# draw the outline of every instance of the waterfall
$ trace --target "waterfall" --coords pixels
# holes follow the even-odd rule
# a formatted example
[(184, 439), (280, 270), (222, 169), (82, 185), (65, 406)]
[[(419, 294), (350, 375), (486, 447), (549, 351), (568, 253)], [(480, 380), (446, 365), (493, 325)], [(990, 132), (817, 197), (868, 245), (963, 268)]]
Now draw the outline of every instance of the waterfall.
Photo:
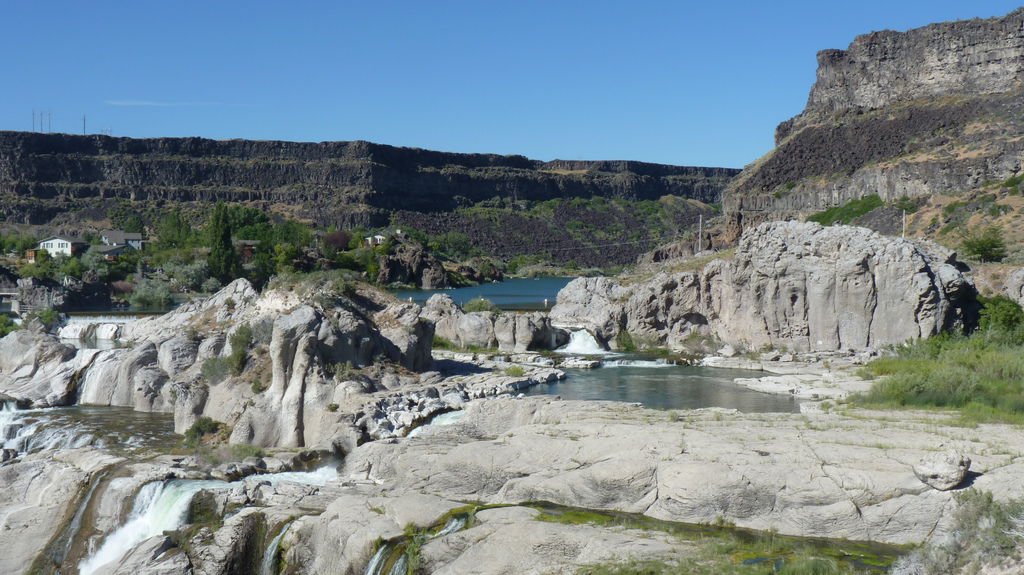
[(47, 410), (18, 410), (14, 402), (5, 402), (0, 409), (0, 438), (3, 449), (11, 449), (20, 454), (37, 451), (78, 448), (98, 443), (96, 436), (75, 425), (64, 426), (53, 423), (48, 416)]
[(620, 367), (655, 368), (674, 367), (676, 364), (664, 359), (650, 360), (637, 360), (626, 359), (622, 360), (607, 360), (602, 362), (600, 366), (609, 368)]
[(365, 575), (380, 575), (386, 558), (390, 555), (390, 550), (392, 546), (390, 543), (384, 543), (372, 557), (365, 571)]
[(278, 554), (281, 541), (292, 523), (287, 523), (281, 530), (276, 537), (275, 536), (266, 550), (261, 563), (260, 575), (277, 575), (278, 567)]
[(461, 410), (439, 413), (426, 423), (413, 429), (406, 437), (414, 437), (420, 434), (424, 429), (437, 426), (437, 427), (453, 425), (459, 421), (465, 416), (465, 412)]
[[(409, 558), (408, 551), (409, 541), (408, 537), (404, 536), (391, 541), (384, 542), (371, 559), (363, 575), (407, 575)], [(429, 540), (440, 538), (464, 529), (469, 521), (471, 515), (461, 514), (449, 518), (445, 525), (435, 533), (429, 536)]]
[[(205, 489), (218, 490), (229, 489), (242, 484), (242, 482), (226, 482), (214, 480), (172, 480), (146, 483), (136, 496), (131, 513), (125, 523), (107, 536), (100, 547), (79, 565), (80, 575), (90, 575), (110, 563), (119, 561), (137, 545), (150, 537), (181, 528), (186, 524), (189, 505), (196, 493)], [(337, 477), (337, 470), (332, 464), (310, 472), (287, 472), (257, 476), (260, 480), (274, 484), (286, 481), (311, 485), (323, 485)]]
[(571, 331), (569, 343), (556, 351), (563, 354), (580, 355), (607, 355), (611, 353), (603, 347), (592, 334), (585, 330)]
[(153, 482), (145, 484), (135, 498), (132, 510), (126, 522), (104, 539), (102, 545), (79, 565), (79, 575), (92, 575), (108, 564), (120, 560), (138, 544), (149, 538), (167, 531), (172, 531), (182, 527), (187, 519), (188, 507), (194, 495), (204, 489), (229, 487), (229, 483), (205, 480), (201, 481), (173, 480), (165, 482)]

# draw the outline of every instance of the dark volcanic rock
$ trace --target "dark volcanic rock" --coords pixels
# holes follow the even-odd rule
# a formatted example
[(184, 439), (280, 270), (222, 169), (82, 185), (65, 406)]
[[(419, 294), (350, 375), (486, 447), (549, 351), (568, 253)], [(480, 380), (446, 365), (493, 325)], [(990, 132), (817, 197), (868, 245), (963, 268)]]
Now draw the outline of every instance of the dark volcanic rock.
[(111, 200), (130, 200), (156, 206), (184, 202), (244, 201), (267, 207), (281, 207), (326, 226), (385, 225), (393, 210), (434, 213), (452, 210), (462, 203), (475, 203), (495, 197), (511, 197), (522, 200), (599, 196), (654, 200), (668, 193), (716, 203), (725, 184), (738, 171), (729, 169), (669, 166), (636, 162), (540, 162), (520, 156), (447, 153), (358, 142), (307, 143), (189, 138), (139, 139), (0, 131), (0, 218), (27, 223), (45, 223), (63, 212), (96, 210)]
[(902, 33), (887, 31), (858, 36), (847, 50), (827, 50), (820, 53), (817, 79), (803, 113), (777, 127), (777, 148), (744, 170), (728, 187), (722, 204), (733, 236), (763, 221), (795, 218), (877, 193), (886, 202), (906, 197), (917, 198), (975, 190), (988, 181), (1002, 181), (1020, 172), (1024, 146), (1024, 8), (1000, 18), (936, 24)]
[(396, 283), (414, 285), (422, 289), (441, 289), (450, 287), (447, 274), (441, 262), (416, 242), (403, 242), (395, 249), (394, 253), (381, 257), (379, 264), (380, 270), (376, 282), (381, 285), (388, 285)]

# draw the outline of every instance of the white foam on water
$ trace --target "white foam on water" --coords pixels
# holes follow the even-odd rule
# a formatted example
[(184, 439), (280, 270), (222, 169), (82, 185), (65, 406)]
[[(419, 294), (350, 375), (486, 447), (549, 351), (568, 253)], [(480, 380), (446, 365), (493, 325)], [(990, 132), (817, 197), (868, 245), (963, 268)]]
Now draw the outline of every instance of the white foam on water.
[(625, 359), (623, 360), (606, 360), (601, 362), (601, 367), (608, 368), (624, 367), (647, 368), (654, 368), (675, 367), (675, 364), (664, 359), (650, 360), (633, 360)]
[(188, 507), (195, 494), (204, 489), (224, 489), (233, 484), (210, 480), (202, 481), (172, 480), (165, 482), (160, 481), (148, 483), (142, 487), (137, 495), (131, 512), (126, 522), (106, 537), (99, 549), (82, 561), (79, 566), (79, 575), (91, 575), (98, 572), (102, 568), (118, 561), (144, 540), (167, 531), (175, 530), (183, 526), (187, 518)]
[(465, 412), (461, 410), (445, 412), (435, 416), (427, 423), (412, 430), (407, 436), (414, 437), (420, 434), (424, 430), (431, 427), (440, 427), (453, 425), (461, 420), (465, 416)]
[(572, 355), (612, 355), (612, 352), (604, 349), (594, 336), (586, 330), (578, 330), (570, 333), (570, 340), (568, 344), (556, 350), (557, 353)]

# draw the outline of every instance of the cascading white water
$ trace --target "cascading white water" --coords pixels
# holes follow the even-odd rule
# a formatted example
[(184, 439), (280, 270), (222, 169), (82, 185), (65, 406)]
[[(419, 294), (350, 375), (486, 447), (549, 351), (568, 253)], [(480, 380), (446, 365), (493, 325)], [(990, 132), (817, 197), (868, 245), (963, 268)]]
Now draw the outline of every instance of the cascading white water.
[(274, 537), (264, 554), (261, 564), (260, 575), (277, 575), (278, 566), (277, 563), (277, 556), (281, 541), (291, 525), (290, 523), (282, 528), (278, 535)]
[(586, 330), (578, 330), (570, 333), (570, 339), (569, 343), (556, 351), (559, 353), (573, 355), (608, 355), (612, 353), (605, 349), (594, 336)]
[[(172, 481), (147, 483), (139, 492), (127, 521), (104, 539), (102, 545), (79, 565), (80, 575), (90, 575), (106, 565), (121, 559), (137, 545), (146, 539), (164, 532), (179, 529), (185, 525), (189, 505), (196, 493), (205, 489), (217, 490), (230, 489), (243, 483), (239, 481), (231, 483), (213, 480), (170, 480)], [(337, 477), (336, 467), (329, 465), (310, 472), (288, 472), (258, 476), (260, 480), (274, 484), (285, 481), (312, 485), (323, 485)]]
[(262, 481), (266, 481), (272, 484), (283, 482), (290, 482), (308, 485), (325, 485), (330, 481), (337, 478), (337, 468), (333, 465), (328, 465), (312, 471), (296, 472), (285, 472), (255, 476)]
[(174, 480), (165, 482), (152, 482), (144, 485), (137, 495), (131, 512), (126, 523), (106, 537), (101, 546), (78, 566), (80, 575), (91, 575), (106, 565), (119, 560), (138, 544), (148, 538), (166, 531), (175, 530), (183, 526), (187, 518), (188, 507), (194, 495), (204, 489), (224, 489), (233, 484), (217, 481), (195, 481)]
[(386, 559), (390, 555), (391, 544), (384, 543), (376, 552), (371, 559), (365, 571), (365, 575), (380, 575), (380, 572)]
[(96, 444), (98, 438), (76, 426), (51, 425), (46, 410), (18, 410), (13, 402), (4, 402), (0, 412), (0, 437), (3, 441), (2, 448), (11, 449), (19, 453), (59, 449), (71, 449)]
[[(401, 539), (383, 543), (371, 559), (363, 575), (406, 575), (408, 568), (408, 555), (406, 541)], [(465, 528), (469, 520), (469, 515), (458, 515), (448, 519), (443, 528), (429, 537), (431, 540), (443, 537), (459, 531)], [(400, 551), (401, 555), (394, 559), (391, 569), (386, 572), (384, 570), (392, 557)]]
[(453, 425), (459, 421), (465, 416), (465, 412), (461, 410), (446, 412), (434, 416), (428, 423), (414, 429), (406, 436), (411, 437), (418, 436), (424, 430), (431, 427), (440, 427)]
[(675, 364), (664, 359), (650, 360), (637, 360), (626, 359), (622, 360), (610, 360), (602, 361), (601, 366), (610, 368), (621, 367), (652, 368), (675, 367)]

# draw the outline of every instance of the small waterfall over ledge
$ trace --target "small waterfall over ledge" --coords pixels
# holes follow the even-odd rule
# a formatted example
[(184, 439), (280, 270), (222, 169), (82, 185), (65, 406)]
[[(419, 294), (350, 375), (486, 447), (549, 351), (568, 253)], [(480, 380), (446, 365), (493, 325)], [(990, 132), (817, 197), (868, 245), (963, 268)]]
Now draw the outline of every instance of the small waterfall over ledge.
[[(214, 480), (176, 480), (150, 482), (143, 486), (135, 498), (132, 510), (125, 522), (106, 537), (98, 548), (90, 553), (79, 565), (79, 575), (92, 575), (105, 566), (118, 562), (139, 544), (149, 538), (167, 531), (173, 531), (185, 526), (188, 516), (188, 508), (194, 496), (201, 491), (230, 489), (243, 484), (244, 480), (233, 482)], [(255, 476), (260, 480), (274, 484), (287, 481), (313, 485), (323, 485), (337, 477), (337, 469), (329, 465), (310, 472), (288, 472)]]
[(186, 520), (189, 505), (194, 495), (204, 489), (224, 488), (230, 484), (218, 481), (191, 481), (173, 480), (166, 482), (152, 482), (144, 485), (137, 495), (131, 512), (126, 522), (107, 537), (99, 548), (88, 556), (79, 566), (79, 575), (91, 575), (106, 565), (119, 560), (145, 539), (162, 533), (180, 528)]
[(261, 564), (259, 575), (278, 575), (278, 558), (280, 547), (280, 543), (290, 527), (292, 523), (287, 523), (271, 541), (264, 554)]
[(557, 353), (572, 355), (608, 355), (612, 353), (604, 348), (592, 334), (584, 329), (570, 332), (570, 342), (565, 346), (556, 350)]

